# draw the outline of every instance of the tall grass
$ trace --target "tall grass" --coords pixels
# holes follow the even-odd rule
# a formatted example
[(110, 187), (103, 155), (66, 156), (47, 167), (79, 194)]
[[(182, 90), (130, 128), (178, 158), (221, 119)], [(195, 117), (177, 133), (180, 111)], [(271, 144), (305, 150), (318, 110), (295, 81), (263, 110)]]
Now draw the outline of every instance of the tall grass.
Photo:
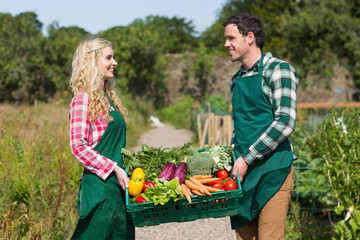
[(2, 128), (0, 142), (1, 153), (0, 158), (0, 177), (2, 185), (0, 192), (0, 214), (1, 218), (0, 237), (7, 239), (21, 239), (26, 236), (26, 239), (65, 239), (70, 236), (76, 223), (77, 216), (76, 203), (77, 199), (78, 179), (82, 171), (81, 166), (72, 156), (69, 149), (68, 120), (67, 106), (54, 104), (47, 105), (41, 104), (36, 106), (22, 106), (0, 105), (0, 121)]
[[(0, 239), (69, 239), (73, 233), (78, 216), (77, 211), (77, 197), (79, 185), (79, 178), (83, 169), (81, 165), (71, 154), (69, 144), (69, 130), (68, 105), (63, 103), (52, 103), (50, 104), (39, 104), (35, 106), (24, 106), (0, 105), (0, 122), (1, 126), (0, 149)], [(128, 144), (133, 145), (141, 132), (147, 127), (141, 114), (132, 111), (130, 106), (129, 113), (130, 122), (128, 133)]]

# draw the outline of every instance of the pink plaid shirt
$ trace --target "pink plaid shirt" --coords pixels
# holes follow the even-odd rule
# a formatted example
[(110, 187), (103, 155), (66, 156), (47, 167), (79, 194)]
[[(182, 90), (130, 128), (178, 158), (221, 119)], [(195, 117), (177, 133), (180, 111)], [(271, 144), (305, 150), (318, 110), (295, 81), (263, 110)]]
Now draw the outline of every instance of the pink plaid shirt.
[(94, 122), (89, 122), (89, 96), (86, 92), (82, 91), (72, 98), (72, 100), (69, 108), (70, 130), (70, 145), (72, 154), (79, 160), (84, 167), (98, 176), (102, 179), (105, 180), (115, 168), (117, 164), (116, 162), (101, 155), (97, 151), (93, 150), (100, 140), (106, 129), (108, 123), (106, 119), (102, 118), (97, 118)]

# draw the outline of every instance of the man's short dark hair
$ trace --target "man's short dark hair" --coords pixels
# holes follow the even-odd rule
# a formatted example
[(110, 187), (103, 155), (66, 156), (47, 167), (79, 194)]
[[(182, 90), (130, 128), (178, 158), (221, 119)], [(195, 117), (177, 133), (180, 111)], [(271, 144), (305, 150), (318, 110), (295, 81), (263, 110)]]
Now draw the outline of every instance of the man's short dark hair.
[(256, 40), (256, 45), (261, 49), (262, 49), (265, 43), (265, 32), (262, 26), (260, 19), (254, 16), (247, 13), (241, 13), (241, 14), (230, 16), (223, 24), (224, 28), (225, 27), (230, 24), (232, 24), (236, 25), (239, 31), (243, 36), (247, 36), (248, 32), (253, 32)]

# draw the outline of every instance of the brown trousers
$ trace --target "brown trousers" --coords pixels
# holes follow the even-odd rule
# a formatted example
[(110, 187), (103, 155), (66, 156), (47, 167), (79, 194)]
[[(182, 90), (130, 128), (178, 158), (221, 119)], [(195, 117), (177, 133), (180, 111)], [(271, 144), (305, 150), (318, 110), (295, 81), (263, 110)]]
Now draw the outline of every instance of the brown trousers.
[(286, 220), (288, 208), (290, 202), (294, 184), (294, 171), (292, 167), (288, 175), (280, 189), (278, 191), (267, 203), (261, 210), (258, 218), (254, 220), (249, 224), (236, 229), (236, 235), (238, 240), (279, 240), (285, 239)]

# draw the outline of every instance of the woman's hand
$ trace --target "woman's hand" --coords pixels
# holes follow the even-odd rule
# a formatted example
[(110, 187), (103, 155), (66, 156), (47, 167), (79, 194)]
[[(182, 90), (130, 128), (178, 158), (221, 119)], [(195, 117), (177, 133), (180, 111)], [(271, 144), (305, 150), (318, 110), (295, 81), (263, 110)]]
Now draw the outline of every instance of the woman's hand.
[(236, 178), (236, 174), (239, 173), (240, 182), (242, 182), (244, 177), (246, 174), (248, 167), (247, 163), (245, 161), (242, 157), (239, 157), (235, 162), (233, 167), (232, 176), (235, 180)]
[(128, 187), (129, 179), (124, 169), (123, 169), (118, 166), (116, 166), (114, 170), (116, 176), (119, 184), (124, 190)]

